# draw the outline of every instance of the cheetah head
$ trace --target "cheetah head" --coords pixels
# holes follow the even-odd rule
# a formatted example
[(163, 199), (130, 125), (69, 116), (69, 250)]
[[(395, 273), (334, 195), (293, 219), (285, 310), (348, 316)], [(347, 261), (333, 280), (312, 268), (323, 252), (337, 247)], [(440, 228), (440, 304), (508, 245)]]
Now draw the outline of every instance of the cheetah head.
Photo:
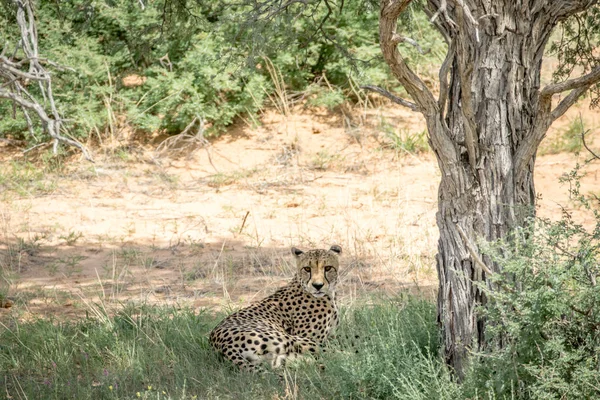
[(342, 251), (340, 246), (334, 245), (328, 250), (318, 249), (305, 252), (294, 247), (291, 249), (296, 261), (297, 271), (297, 275), (304, 289), (309, 293), (318, 298), (327, 295), (333, 296), (338, 277), (339, 262), (338, 257)]

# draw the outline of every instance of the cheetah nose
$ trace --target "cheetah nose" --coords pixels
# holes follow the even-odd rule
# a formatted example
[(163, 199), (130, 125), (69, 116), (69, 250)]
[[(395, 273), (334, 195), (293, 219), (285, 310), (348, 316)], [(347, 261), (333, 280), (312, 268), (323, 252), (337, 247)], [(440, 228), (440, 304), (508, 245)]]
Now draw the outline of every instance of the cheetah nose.
[(314, 283), (312, 284), (313, 286), (316, 290), (320, 290), (324, 285), (323, 283)]

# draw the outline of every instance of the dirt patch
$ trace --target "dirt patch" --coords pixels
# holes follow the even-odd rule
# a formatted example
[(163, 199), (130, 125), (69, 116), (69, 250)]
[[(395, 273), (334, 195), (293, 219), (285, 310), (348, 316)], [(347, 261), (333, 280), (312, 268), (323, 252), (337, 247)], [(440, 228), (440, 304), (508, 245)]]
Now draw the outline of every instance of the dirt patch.
[[(286, 118), (272, 111), (264, 112), (259, 128), (240, 123), (209, 146), (195, 148), (175, 158), (140, 148), (125, 157), (104, 157), (95, 164), (69, 163), (52, 184), (30, 194), (13, 191), (3, 194), (0, 215), (3, 266), (10, 271), (10, 296), (16, 301), (12, 308), (0, 310), (0, 315), (12, 312), (81, 315), (132, 301), (184, 304), (194, 307), (240, 305), (263, 297), (285, 282), (293, 273), (289, 249), (292, 245), (304, 248), (323, 247), (336, 243), (343, 247), (344, 272), (340, 298), (348, 303), (367, 292), (393, 296), (400, 291), (419, 291), (433, 298), (436, 289), (435, 258), (438, 234), (435, 219), (439, 173), (433, 155), (406, 150), (390, 139), (403, 132), (417, 138), (426, 129), (422, 117), (399, 108), (379, 108), (348, 115), (297, 110)], [(537, 157), (536, 186), (541, 196), (539, 214), (550, 217), (559, 216), (563, 208), (572, 209), (567, 189), (558, 183), (558, 177), (571, 169), (580, 158), (570, 153)], [(550, 136), (560, 135), (582, 111), (588, 128), (597, 128), (599, 114), (581, 105), (553, 124)], [(592, 166), (583, 180), (583, 192), (600, 191), (596, 166)], [(575, 215), (591, 223), (579, 210), (573, 210)]]

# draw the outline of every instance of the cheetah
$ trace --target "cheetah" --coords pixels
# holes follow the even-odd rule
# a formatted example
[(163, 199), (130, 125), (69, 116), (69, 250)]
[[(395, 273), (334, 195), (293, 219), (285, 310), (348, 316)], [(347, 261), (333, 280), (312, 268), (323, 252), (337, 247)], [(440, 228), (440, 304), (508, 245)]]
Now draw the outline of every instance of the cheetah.
[(212, 346), (224, 356), (242, 369), (252, 371), (267, 363), (273, 368), (281, 367), (287, 359), (295, 358), (299, 353), (316, 352), (338, 323), (338, 313), (335, 301), (335, 294), (339, 265), (338, 257), (342, 251), (341, 246), (333, 245), (329, 250), (319, 249), (303, 251), (292, 246), (291, 251), (295, 259), (296, 273), (291, 282), (263, 300), (240, 310), (225, 318), (210, 334), (209, 340)]

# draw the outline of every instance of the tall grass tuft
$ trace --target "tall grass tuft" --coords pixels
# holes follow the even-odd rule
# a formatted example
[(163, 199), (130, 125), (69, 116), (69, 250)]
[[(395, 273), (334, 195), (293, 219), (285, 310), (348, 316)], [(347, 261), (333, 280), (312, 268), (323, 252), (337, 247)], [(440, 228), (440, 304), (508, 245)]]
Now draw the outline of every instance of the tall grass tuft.
[(319, 359), (296, 363), (283, 370), (254, 374), (239, 371), (216, 354), (208, 345), (207, 334), (221, 317), (209, 313), (168, 307), (128, 306), (116, 315), (100, 319), (90, 317), (77, 321), (60, 321), (45, 319), (23, 322), (15, 318), (0, 324), (0, 377), (7, 387), (5, 393), (14, 398), (45, 399), (128, 399), (135, 398), (158, 399), (272, 399), (276, 398), (363, 399), (432, 399), (451, 399), (457, 396), (458, 388), (450, 379), (437, 352), (439, 342), (434, 306), (428, 302), (408, 297), (353, 306), (342, 310), (343, 318), (337, 337), (331, 340), (326, 352)]

